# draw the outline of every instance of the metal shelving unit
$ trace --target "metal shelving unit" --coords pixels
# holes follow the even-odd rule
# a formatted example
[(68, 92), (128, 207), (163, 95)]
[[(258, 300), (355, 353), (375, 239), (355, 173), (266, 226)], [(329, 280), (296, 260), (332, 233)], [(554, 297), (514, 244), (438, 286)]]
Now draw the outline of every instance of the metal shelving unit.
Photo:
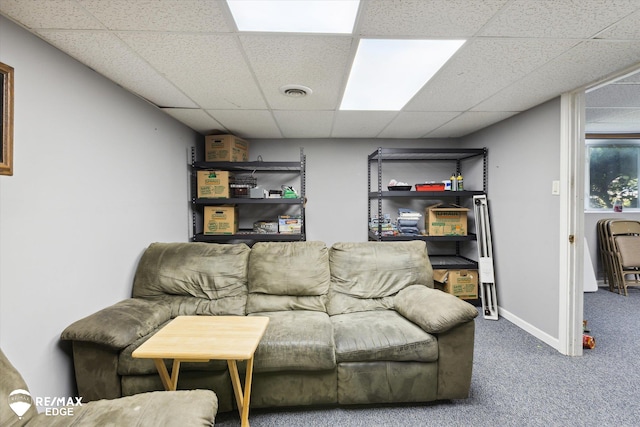
[[(457, 205), (464, 199), (471, 200), (473, 196), (486, 194), (487, 186), (487, 148), (475, 149), (401, 148), (379, 148), (368, 156), (368, 217), (370, 223), (373, 217), (372, 204), (377, 206), (377, 218), (383, 218), (383, 200), (405, 199), (444, 200), (451, 200)], [(462, 172), (463, 163), (476, 160), (482, 161), (482, 190), (474, 191), (383, 191), (383, 170), (384, 166), (391, 163), (410, 162), (445, 162), (452, 165), (456, 173)], [(382, 236), (382, 224), (378, 223), (378, 233), (368, 230), (369, 241), (395, 241), (422, 240), (428, 242), (450, 242), (454, 248), (451, 254), (441, 255), (429, 255), (434, 269), (478, 269), (477, 261), (460, 255), (461, 244), (476, 240), (475, 233), (469, 233), (465, 236), (435, 236), (406, 234), (408, 235)], [(373, 172), (377, 172), (376, 191), (372, 191)]]
[[(306, 193), (306, 155), (301, 147), (299, 161), (288, 161), (266, 162), (261, 161), (243, 162), (212, 162), (196, 161), (196, 153), (193, 147), (191, 153), (191, 191), (193, 242), (228, 243), (234, 241), (306, 241), (306, 220), (305, 215)], [(211, 235), (202, 233), (202, 211), (205, 206), (220, 206), (223, 205), (232, 205), (245, 206), (249, 205), (298, 206), (302, 221), (302, 228), (301, 233), (292, 234), (256, 233), (251, 230), (240, 229), (237, 233), (229, 235)], [(197, 198), (196, 177), (196, 170), (222, 170), (232, 172), (252, 172), (282, 174), (297, 174), (300, 182), (298, 198), (263, 198), (259, 199), (243, 197), (225, 198)]]

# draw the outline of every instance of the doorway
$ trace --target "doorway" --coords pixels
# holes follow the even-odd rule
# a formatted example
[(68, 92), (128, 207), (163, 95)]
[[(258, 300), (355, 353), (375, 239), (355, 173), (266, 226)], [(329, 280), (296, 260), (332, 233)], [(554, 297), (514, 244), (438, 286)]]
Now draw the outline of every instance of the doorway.
[[(560, 352), (570, 355), (582, 355), (581, 341), (584, 300), (583, 278), (585, 257), (590, 255), (597, 279), (601, 280), (602, 269), (599, 264), (596, 222), (604, 216), (609, 217), (614, 213), (608, 210), (589, 209), (585, 204), (585, 198), (590, 196), (584, 189), (587, 180), (585, 170), (586, 166), (585, 157), (587, 135), (592, 136), (616, 134), (640, 134), (640, 69), (635, 67), (582, 90), (562, 95), (562, 121), (563, 125), (561, 149), (562, 164), (561, 181), (567, 181), (566, 196), (561, 199), (569, 205), (561, 207), (561, 214), (565, 216), (561, 226), (561, 239), (571, 236), (583, 236), (572, 245), (561, 244), (561, 255), (565, 262), (561, 262), (561, 290), (560, 303), (561, 307), (560, 344), (565, 346)], [(640, 221), (640, 206), (634, 210), (628, 210), (626, 217), (636, 217)], [(583, 241), (587, 241), (588, 255), (582, 249)], [(564, 289), (562, 280), (567, 280), (568, 286)], [(571, 186), (572, 176), (576, 185)], [(563, 328), (563, 318), (566, 322)]]

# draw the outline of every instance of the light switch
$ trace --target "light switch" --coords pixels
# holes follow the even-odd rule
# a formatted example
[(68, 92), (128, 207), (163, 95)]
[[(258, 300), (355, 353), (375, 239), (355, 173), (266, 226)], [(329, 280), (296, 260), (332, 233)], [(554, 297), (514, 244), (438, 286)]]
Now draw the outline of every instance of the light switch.
[(554, 180), (553, 182), (552, 180), (552, 195), (560, 195), (560, 183), (558, 180)]

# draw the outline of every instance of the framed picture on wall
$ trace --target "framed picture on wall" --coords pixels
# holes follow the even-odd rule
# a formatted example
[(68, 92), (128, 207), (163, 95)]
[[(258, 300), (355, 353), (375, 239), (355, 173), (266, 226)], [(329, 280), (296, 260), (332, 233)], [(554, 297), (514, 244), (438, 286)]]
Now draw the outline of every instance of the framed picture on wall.
[(13, 98), (14, 76), (14, 69), (6, 64), (0, 62), (0, 114), (2, 118), (0, 122), (0, 133), (2, 137), (2, 146), (0, 152), (0, 175), (13, 175)]

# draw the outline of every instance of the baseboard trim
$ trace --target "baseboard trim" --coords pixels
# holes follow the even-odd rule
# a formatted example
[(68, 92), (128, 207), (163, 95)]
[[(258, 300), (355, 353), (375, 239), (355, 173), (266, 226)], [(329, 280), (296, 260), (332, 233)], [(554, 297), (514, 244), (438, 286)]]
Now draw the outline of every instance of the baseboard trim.
[(500, 307), (499, 306), (498, 311), (500, 316), (542, 341), (553, 348), (559, 351), (560, 346), (559, 343), (559, 338), (553, 337), (545, 332), (539, 329), (510, 312)]

